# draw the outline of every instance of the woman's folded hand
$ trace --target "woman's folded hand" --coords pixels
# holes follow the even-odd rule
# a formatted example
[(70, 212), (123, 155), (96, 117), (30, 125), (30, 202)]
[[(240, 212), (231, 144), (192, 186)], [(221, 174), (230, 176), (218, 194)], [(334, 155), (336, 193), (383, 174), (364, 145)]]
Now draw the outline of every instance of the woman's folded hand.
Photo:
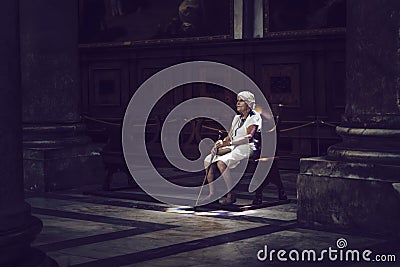
[(218, 140), (217, 142), (216, 140), (215, 147), (217, 147), (218, 148), (223, 146), (223, 140)]

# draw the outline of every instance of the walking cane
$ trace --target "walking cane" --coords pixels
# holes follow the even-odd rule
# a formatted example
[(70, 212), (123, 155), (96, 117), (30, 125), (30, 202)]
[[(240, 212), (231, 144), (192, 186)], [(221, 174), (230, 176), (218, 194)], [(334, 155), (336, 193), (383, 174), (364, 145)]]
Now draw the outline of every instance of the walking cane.
[[(208, 176), (209, 169), (214, 159), (218, 152), (218, 148), (216, 148), (215, 153), (212, 154), (211, 158), (210, 163), (207, 167), (206, 169), (206, 173), (204, 178), (196, 201), (195, 206), (197, 206), (199, 199)], [(217, 141), (221, 139), (222, 130), (218, 130), (219, 133)], [(215, 144), (214, 145), (215, 147)]]

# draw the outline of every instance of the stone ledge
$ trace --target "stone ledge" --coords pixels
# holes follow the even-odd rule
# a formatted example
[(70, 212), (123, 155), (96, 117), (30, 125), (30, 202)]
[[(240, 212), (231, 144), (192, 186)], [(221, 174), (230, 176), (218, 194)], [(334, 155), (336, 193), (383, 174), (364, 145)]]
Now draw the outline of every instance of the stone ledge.
[(81, 146), (74, 146), (61, 148), (43, 149), (36, 148), (34, 149), (24, 149), (24, 186), (26, 190), (31, 191), (45, 192), (68, 189), (75, 188), (83, 185), (94, 184), (101, 184), (105, 176), (105, 172), (101, 156), (96, 146), (92, 145), (83, 145)]
[(374, 164), (351, 163), (347, 162), (331, 161), (323, 157), (302, 159), (300, 166), (301, 170), (297, 180), (298, 210), (298, 222), (303, 225), (310, 226), (321, 226), (339, 228), (354, 231), (394, 237), (400, 237), (400, 193), (399, 166), (393, 166)]
[(312, 158), (304, 158), (300, 159), (300, 174), (319, 176), (326, 176), (340, 178), (356, 179), (378, 181), (392, 183), (400, 183), (400, 166), (396, 165), (375, 164), (371, 163), (348, 162), (331, 160), (324, 157), (316, 157)]

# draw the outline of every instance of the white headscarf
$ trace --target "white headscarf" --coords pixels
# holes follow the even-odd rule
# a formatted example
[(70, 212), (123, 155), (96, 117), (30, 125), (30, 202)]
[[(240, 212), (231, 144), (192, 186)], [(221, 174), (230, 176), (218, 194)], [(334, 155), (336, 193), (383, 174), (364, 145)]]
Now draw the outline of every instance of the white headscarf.
[(243, 91), (239, 93), (238, 92), (238, 97), (239, 97), (244, 100), (247, 105), (252, 109), (254, 109), (255, 105), (255, 99), (254, 94), (248, 91)]

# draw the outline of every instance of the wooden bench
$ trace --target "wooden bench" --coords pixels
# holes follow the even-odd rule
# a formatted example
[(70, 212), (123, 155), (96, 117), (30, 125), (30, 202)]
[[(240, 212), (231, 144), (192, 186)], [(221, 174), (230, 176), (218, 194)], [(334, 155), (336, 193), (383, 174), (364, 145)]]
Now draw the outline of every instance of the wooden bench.
[[(122, 150), (122, 137), (121, 126), (109, 124), (106, 128), (107, 130), (108, 140), (101, 153), (107, 172), (107, 174), (102, 186), (104, 190), (108, 191), (113, 190), (111, 187), (113, 177), (115, 173), (122, 172), (126, 174), (128, 181), (128, 185), (132, 187), (138, 187), (131, 177), (124, 158)], [(278, 160), (276, 157), (266, 178), (259, 188), (256, 191), (254, 198), (253, 204), (258, 205), (262, 204), (262, 196), (265, 186), (271, 183), (275, 184), (278, 188), (278, 200), (287, 200), (280, 177), (278, 166)], [(156, 143), (159, 139), (159, 135), (162, 123), (159, 118), (154, 118), (149, 124), (153, 127), (146, 139), (150, 143)], [(246, 173), (252, 173), (259, 164), (263, 164), (262, 160), (258, 162), (259, 156), (257, 152), (249, 159), (249, 163), (246, 169)], [(191, 129), (198, 132), (191, 134), (191, 141), (201, 136), (201, 132), (203, 120), (200, 120), (195, 123), (193, 123)]]

